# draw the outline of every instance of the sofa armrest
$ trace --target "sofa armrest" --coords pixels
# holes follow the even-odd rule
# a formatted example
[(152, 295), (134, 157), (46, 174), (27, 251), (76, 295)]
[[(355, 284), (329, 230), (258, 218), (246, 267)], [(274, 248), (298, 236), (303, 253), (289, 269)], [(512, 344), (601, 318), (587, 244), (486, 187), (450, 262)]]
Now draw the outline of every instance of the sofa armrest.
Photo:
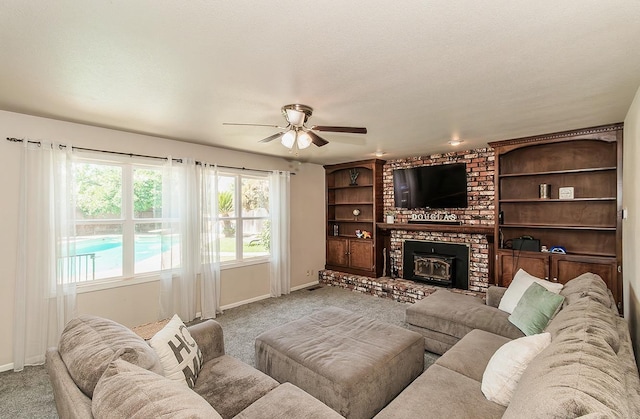
[(49, 348), (46, 353), (45, 360), (45, 367), (52, 386), (56, 407), (59, 417), (63, 419), (70, 418), (93, 418), (91, 409), (92, 403), (91, 399), (84, 394), (77, 386), (70, 375), (67, 368), (58, 351), (57, 348)]
[(498, 307), (503, 296), (507, 289), (506, 287), (494, 286), (490, 286), (487, 291), (486, 305), (492, 306), (493, 307), (498, 308)]
[(203, 363), (223, 355), (225, 355), (223, 331), (221, 325), (214, 320), (210, 319), (188, 327), (189, 332), (198, 345), (203, 355)]

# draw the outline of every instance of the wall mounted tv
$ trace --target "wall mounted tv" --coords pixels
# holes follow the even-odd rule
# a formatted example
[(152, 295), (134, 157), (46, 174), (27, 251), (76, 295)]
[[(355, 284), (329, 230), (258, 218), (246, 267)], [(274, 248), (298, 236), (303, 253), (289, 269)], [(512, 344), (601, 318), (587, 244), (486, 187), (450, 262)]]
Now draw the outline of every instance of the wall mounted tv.
[(423, 166), (404, 169), (396, 169), (393, 173), (394, 195), (395, 207), (412, 209), (419, 208), (464, 208), (468, 207), (467, 198), (467, 188), (466, 167), (464, 163), (427, 166)]

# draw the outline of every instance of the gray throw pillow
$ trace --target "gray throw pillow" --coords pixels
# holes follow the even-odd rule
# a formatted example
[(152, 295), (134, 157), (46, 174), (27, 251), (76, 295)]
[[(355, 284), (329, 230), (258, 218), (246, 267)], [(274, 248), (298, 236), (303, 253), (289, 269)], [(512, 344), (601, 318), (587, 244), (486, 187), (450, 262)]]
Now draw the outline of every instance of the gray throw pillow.
[(95, 388), (92, 404), (92, 413), (95, 418), (120, 418), (124, 419), (169, 418), (175, 419), (190, 418), (208, 418), (215, 419), (221, 417), (206, 400), (183, 384), (146, 370), (122, 360), (118, 359), (109, 364)]
[(533, 282), (527, 289), (513, 311), (508, 320), (528, 336), (541, 333), (546, 327), (549, 322), (555, 315), (564, 301), (564, 297), (549, 291), (537, 283)]
[(111, 361), (117, 357), (121, 357), (129, 362), (162, 375), (163, 369), (156, 352), (141, 338), (128, 328), (111, 320), (95, 316), (83, 315), (70, 321), (66, 326), (61, 336), (58, 349), (61, 357), (75, 383), (84, 394), (91, 398), (96, 384)]

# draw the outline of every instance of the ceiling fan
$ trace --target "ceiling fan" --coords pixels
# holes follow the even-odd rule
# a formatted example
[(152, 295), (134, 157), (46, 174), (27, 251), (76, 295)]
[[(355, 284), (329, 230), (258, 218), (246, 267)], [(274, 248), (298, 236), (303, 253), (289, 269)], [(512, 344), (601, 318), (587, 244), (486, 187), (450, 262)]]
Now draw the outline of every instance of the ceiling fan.
[(282, 113), (287, 123), (284, 127), (276, 125), (243, 123), (223, 123), (223, 125), (265, 126), (284, 130), (261, 140), (264, 143), (279, 139), (284, 146), (291, 150), (295, 147), (302, 149), (309, 147), (312, 143), (319, 147), (325, 146), (329, 142), (312, 131), (367, 134), (367, 129), (358, 127), (322, 126), (311, 126), (310, 128), (305, 125), (314, 110), (309, 106), (301, 104), (289, 104), (281, 108)]

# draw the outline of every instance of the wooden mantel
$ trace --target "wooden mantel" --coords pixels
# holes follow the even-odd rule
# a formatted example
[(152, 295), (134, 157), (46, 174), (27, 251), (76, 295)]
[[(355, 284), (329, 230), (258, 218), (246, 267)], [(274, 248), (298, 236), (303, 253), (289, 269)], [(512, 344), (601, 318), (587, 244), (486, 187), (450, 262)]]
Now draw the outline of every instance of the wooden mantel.
[(494, 236), (494, 226), (486, 225), (475, 225), (465, 224), (461, 225), (457, 224), (434, 224), (412, 223), (376, 223), (378, 228), (383, 231), (399, 230), (416, 231), (443, 232), (453, 233), (480, 234), (490, 236)]

